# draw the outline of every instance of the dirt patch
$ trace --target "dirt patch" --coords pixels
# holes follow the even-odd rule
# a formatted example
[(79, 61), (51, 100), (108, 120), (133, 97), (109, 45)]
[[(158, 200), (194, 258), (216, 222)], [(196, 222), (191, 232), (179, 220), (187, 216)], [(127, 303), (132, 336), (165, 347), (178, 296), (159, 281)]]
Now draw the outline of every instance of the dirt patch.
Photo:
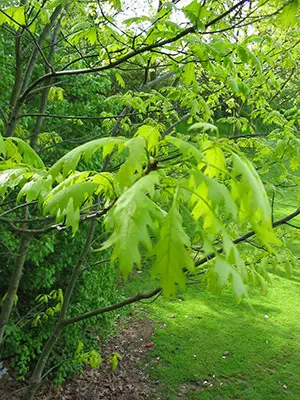
[[(39, 400), (140, 400), (154, 399), (156, 390), (145, 371), (146, 366), (145, 361), (146, 354), (151, 347), (151, 343), (148, 343), (154, 329), (151, 321), (146, 320), (140, 321), (129, 321), (122, 329), (119, 336), (111, 339), (103, 346), (101, 351), (102, 363), (100, 369), (95, 369), (87, 368), (84, 373), (63, 384), (61, 388), (57, 389), (51, 384), (46, 385), (40, 394), (35, 398)], [(0, 400), (21, 400), (24, 390), (21, 386), (17, 387), (14, 380), (0, 380)], [(112, 371), (112, 367), (109, 359), (113, 352), (116, 352), (122, 356), (122, 360), (119, 363), (116, 371)]]

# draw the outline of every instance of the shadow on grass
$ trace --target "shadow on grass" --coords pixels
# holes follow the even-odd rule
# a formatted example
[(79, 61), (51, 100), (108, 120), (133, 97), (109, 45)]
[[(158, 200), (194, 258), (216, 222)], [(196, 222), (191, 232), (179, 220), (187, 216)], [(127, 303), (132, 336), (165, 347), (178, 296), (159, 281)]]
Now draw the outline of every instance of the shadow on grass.
[(300, 369), (300, 349), (299, 308), (300, 298), (299, 283), (276, 276), (268, 297), (257, 295), (239, 305), (235, 303), (232, 294), (226, 292), (219, 298), (201, 288), (192, 287), (177, 300), (169, 301), (161, 299), (149, 307), (150, 317), (156, 321), (156, 330), (153, 349), (149, 352), (149, 366), (150, 374), (154, 380), (159, 381), (163, 399), (183, 398), (188, 399), (263, 399), (299, 399), (300, 387), (299, 379)]

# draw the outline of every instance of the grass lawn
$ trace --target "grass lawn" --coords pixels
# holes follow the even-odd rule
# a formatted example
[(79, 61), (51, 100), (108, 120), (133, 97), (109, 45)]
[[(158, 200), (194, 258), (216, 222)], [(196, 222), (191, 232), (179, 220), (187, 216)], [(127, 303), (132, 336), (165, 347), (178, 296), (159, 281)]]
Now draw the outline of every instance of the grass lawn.
[(198, 287), (192, 287), (179, 299), (170, 302), (160, 299), (144, 310), (148, 317), (155, 321), (156, 330), (152, 339), (154, 344), (149, 353), (149, 363), (150, 375), (154, 381), (159, 381), (159, 387), (162, 392), (160, 399), (252, 399), (300, 399), (300, 279), (297, 275), (291, 280), (281, 277), (274, 277), (267, 297), (252, 293), (251, 301), (236, 304), (231, 293), (225, 293), (219, 298)]
[[(177, 399), (240, 399), (247, 400), (300, 399), (300, 267), (299, 271), (295, 270), (292, 277), (272, 275), (272, 284), (269, 288), (267, 296), (262, 296), (258, 290), (251, 290), (249, 299), (243, 300), (241, 304), (237, 304), (232, 293), (227, 290), (219, 297), (209, 292), (202, 286), (191, 286), (175, 300), (167, 301), (162, 298), (148, 305), (138, 306), (137, 311), (140, 317), (150, 318), (155, 323), (155, 333), (152, 338), (153, 345), (148, 351), (149, 375), (157, 385), (159, 394), (156, 399), (170, 400)], [(279, 218), (295, 209), (286, 207), (285, 211), (278, 207), (275, 217)], [(132, 279), (128, 287), (135, 291), (136, 280)], [(149, 284), (146, 271), (141, 273), (145, 276), (143, 286)], [(293, 250), (297, 250), (294, 244)]]

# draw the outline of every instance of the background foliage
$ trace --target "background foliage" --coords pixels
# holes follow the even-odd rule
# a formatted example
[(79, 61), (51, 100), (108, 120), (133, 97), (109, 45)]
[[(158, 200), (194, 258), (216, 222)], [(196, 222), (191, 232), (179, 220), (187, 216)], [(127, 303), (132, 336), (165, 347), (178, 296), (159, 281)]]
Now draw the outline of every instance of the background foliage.
[[(166, 297), (174, 295), (178, 286), (184, 288), (190, 279), (199, 279), (210, 290), (219, 292), (229, 284), (240, 301), (254, 284), (266, 293), (269, 265), (285, 263), (290, 274), (297, 259), (286, 243), (291, 238), (299, 240), (299, 233), (292, 220), (300, 213), (299, 208), (275, 222), (274, 208), (277, 197), (290, 187), (292, 200), (299, 203), (299, 106), (297, 64), (299, 59), (298, 40), (298, 1), (192, 1), (183, 6), (180, 2), (159, 2), (143, 9), (144, 15), (132, 16), (131, 3), (107, 2), (50, 1), (20, 3), (6, 0), (0, 10), (0, 115), (0, 123), (1, 265), (2, 328), (6, 344), (0, 354), (18, 370), (20, 380), (27, 378), (36, 358), (40, 357), (32, 379), (33, 386), (40, 381), (45, 371), (38, 364), (44, 362), (58, 384), (79, 368), (82, 361), (98, 366), (99, 358), (93, 350), (98, 346), (97, 337), (103, 338), (112, 326), (114, 315), (107, 316), (105, 307), (122, 300), (118, 267), (126, 278), (138, 268), (149, 268), (155, 281)], [(95, 310), (92, 319), (86, 320), (89, 310)]]

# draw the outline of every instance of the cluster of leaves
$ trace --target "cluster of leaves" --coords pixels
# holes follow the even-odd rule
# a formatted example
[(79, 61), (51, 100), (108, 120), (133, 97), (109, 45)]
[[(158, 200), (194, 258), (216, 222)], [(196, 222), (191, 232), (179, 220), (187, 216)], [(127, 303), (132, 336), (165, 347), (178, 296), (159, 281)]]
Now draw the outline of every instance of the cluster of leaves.
[[(4, 248), (11, 250), (1, 257), (1, 274), (4, 278), (0, 290), (5, 292), (23, 228), (20, 212), (9, 212), (5, 201), (28, 202), (30, 210), (30, 222), (25, 223), (25, 230), (38, 235), (32, 241), (27, 255), (18, 306), (22, 315), (29, 313), (24, 328), (11, 322), (6, 350), (17, 353), (13, 360), (23, 378), (28, 371), (33, 358), (39, 353), (63, 303), (59, 290), (67, 286), (70, 273), (83, 245), (84, 222), (96, 218), (100, 225), (96, 240), (78, 281), (68, 314), (75, 316), (108, 304), (117, 298), (115, 260), (125, 277), (135, 269), (150, 265), (153, 279), (157, 279), (166, 297), (175, 294), (177, 287), (184, 287), (191, 275), (202, 275), (209, 289), (220, 291), (230, 281), (237, 297), (247, 296), (247, 284), (258, 285), (265, 293), (269, 259), (284, 257), (292, 267), (295, 260), (284, 245), (286, 232), (280, 232), (281, 242), (274, 234), (272, 227), (273, 212), (268, 199), (281, 185), (299, 184), (299, 99), (297, 93), (298, 30), (297, 25), (298, 1), (255, 2), (191, 1), (185, 8), (174, 2), (161, 1), (157, 8), (136, 17), (124, 18), (120, 0), (87, 3), (64, 0), (29, 1), (25, 4), (7, 0), (0, 10), (0, 56), (10, 61), (0, 66), (0, 116), (0, 194), (4, 202), (1, 230)], [(80, 324), (68, 327), (49, 361), (50, 367), (59, 363), (57, 382), (61, 381), (83, 361), (98, 367), (100, 360)], [(238, 249), (233, 239), (250, 230), (257, 235), (251, 252), (246, 245)], [(114, 369), (120, 359), (116, 353), (110, 360)], [(36, 304), (37, 295), (40, 301), (36, 312), (29, 312)], [(63, 363), (75, 355), (75, 363)], [(275, 251), (278, 245), (282, 249), (279, 257)]]
[[(234, 285), (237, 296), (247, 293), (242, 282), (247, 281), (247, 271), (232, 238), (232, 230), (225, 226), (229, 218), (244, 229), (251, 225), (264, 245), (280, 243), (272, 233), (271, 211), (266, 192), (255, 169), (228, 141), (210, 140), (203, 135), (184, 139), (170, 136), (162, 138), (158, 130), (151, 126), (145, 125), (140, 128), (132, 139), (119, 137), (98, 139), (80, 146), (65, 155), (49, 169), (41, 167), (36, 154), (32, 155), (32, 151), (21, 153), (15, 145), (17, 163), (12, 166), (12, 156), (2, 151), (4, 158), (2, 165), (5, 170), (2, 188), (7, 191), (18, 186), (20, 190), (18, 198), (25, 196), (27, 202), (38, 201), (45, 216), (55, 217), (57, 225), (64, 221), (76, 233), (81, 218), (89, 218), (88, 212), (82, 212), (83, 204), (87, 210), (97, 195), (103, 198), (103, 208), (98, 215), (104, 215), (104, 225), (109, 236), (99, 250), (112, 248), (112, 260), (118, 260), (119, 267), (126, 277), (135, 265), (141, 269), (141, 247), (146, 251), (145, 258), (155, 257), (152, 269), (154, 277), (160, 275), (160, 285), (167, 296), (175, 293), (177, 283), (184, 287), (185, 281), (184, 268), (192, 273), (196, 272), (194, 264), (192, 246), (204, 245), (205, 253), (218, 250), (215, 243), (218, 238), (222, 239), (224, 256), (219, 255), (213, 271), (222, 287), (230, 276), (236, 277)], [(87, 163), (96, 152), (102, 151), (102, 158), (110, 155), (115, 150), (125, 154), (123, 165), (116, 173), (84, 171), (77, 172), (82, 157)], [(194, 228), (193, 236), (186, 233), (181, 212), (185, 209), (189, 210)], [(32, 156), (32, 163), (26, 164), (27, 172), (16, 182), (14, 174), (21, 156), (24, 163)], [(10, 149), (11, 139), (4, 139), (3, 146)]]

